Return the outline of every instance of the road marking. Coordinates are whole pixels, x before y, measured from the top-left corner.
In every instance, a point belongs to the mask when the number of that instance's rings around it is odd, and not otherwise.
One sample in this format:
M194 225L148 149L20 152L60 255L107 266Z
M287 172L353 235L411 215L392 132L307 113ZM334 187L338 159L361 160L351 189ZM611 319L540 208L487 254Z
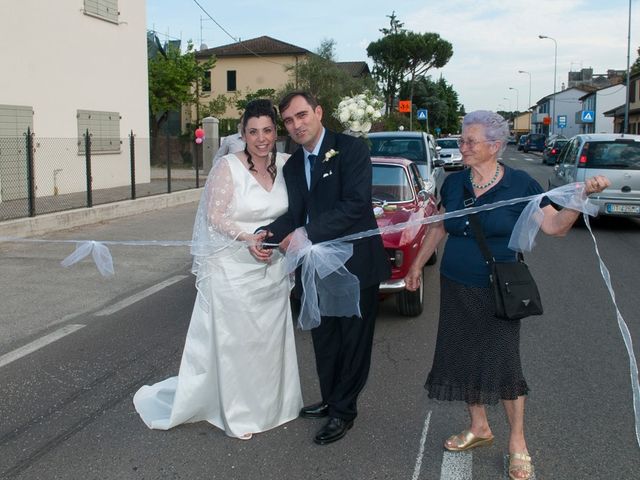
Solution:
M4 355L0 357L0 368L31 353L32 353L43 347L60 339L86 326L85 325L73 324L61 328L32 342Z
M426 440L429 428L430 420L432 412L433 411L429 411L426 418L424 423L421 437L420 442L419 452L417 457L413 475L411 480L418 480L420 473L422 462L424 456L424 452Z
M441 469L440 480L472 480L472 463L473 457L471 452L448 452L448 451L443 454L443 459Z
M147 289L137 293L125 299L95 313L95 316L108 316L133 304L165 288L182 280L188 276L186 275L177 275Z

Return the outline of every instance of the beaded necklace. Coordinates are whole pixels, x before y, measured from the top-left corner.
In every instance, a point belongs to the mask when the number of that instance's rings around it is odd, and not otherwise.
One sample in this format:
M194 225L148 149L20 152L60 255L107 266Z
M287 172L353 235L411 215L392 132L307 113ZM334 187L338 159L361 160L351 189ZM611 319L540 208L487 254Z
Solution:
M501 164L497 163L496 170L494 175L490 181L488 183L481 185L474 183L473 178L473 171L470 169L469 177L472 185L474 188L482 190L487 188L493 184L494 184L498 177L500 173L500 165Z

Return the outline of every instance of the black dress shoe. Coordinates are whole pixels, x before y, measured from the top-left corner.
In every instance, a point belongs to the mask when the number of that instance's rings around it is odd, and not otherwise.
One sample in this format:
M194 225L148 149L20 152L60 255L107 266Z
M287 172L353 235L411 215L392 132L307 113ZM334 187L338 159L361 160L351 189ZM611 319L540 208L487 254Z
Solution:
M315 444L324 445L334 442L344 437L349 429L353 427L353 420L346 420L335 417L330 417L330 418L325 426L319 430L314 439Z
M306 418L320 418L328 416L328 404L321 402L317 402L319 403L314 404L304 407L300 411L300 416Z

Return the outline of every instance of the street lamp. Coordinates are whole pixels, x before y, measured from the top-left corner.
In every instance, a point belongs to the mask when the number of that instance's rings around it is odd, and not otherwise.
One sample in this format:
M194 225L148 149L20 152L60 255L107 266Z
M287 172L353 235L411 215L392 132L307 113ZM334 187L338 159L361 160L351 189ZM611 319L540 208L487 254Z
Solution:
M530 111L531 105L531 73L527 71L519 70L518 73L525 74L529 75L529 89L528 106L527 110L528 110L530 114L529 117L529 131L531 134L531 127L532 121L531 123L532 117L532 112Z
M554 81L553 96L552 109L551 124L550 123L551 130L550 134L555 132L555 119L556 87L556 81L557 59L557 43L555 39L551 37L543 35L539 35L539 39L548 39L554 41Z
M516 93L516 111L519 112L519 93L518 89L517 89L513 87L509 87L508 86L509 90L514 90Z

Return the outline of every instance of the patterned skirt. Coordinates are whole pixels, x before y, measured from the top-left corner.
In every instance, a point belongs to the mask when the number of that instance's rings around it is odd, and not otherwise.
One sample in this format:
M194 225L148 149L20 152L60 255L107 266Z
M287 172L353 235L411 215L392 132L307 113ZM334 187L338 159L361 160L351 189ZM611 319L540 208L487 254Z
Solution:
M519 347L520 333L520 321L498 319L494 315L493 302L489 288L464 286L441 275L440 315L436 346L432 368L425 385L429 398L450 401L464 401L469 404L495 404L502 400L514 400L518 397L527 394L529 390L522 372Z

